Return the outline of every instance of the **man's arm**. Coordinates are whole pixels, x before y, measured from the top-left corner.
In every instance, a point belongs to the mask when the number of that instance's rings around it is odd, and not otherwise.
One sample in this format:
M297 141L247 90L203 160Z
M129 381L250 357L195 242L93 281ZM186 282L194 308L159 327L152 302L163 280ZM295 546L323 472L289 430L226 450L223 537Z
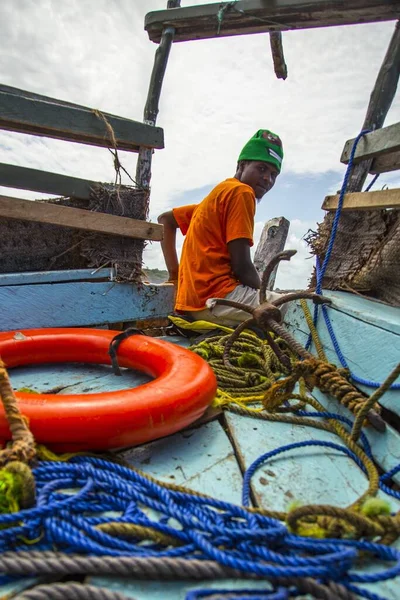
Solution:
M254 289L260 289L260 279L256 269L251 259L249 240L244 238L239 238L228 242L227 245L231 260L232 271L242 285L248 286Z
M169 276L169 281L177 281L178 275L179 264L176 249L176 231L178 228L178 224L174 216L172 211L168 211L158 216L158 222L164 226L164 234L163 239L161 242L161 246Z

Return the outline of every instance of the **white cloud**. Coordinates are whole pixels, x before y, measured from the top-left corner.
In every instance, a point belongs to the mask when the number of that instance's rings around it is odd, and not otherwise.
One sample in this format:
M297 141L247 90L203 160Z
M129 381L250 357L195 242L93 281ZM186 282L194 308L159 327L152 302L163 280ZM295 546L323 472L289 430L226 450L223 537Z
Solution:
M279 265L275 284L275 288L284 290L287 289L303 289L307 288L314 261L303 238L306 233L311 229L315 230L317 224L313 221L304 221L297 219L292 219L290 226L287 241L285 245L285 249L293 249L297 250L297 254L289 261L282 261ZM263 222L256 222L254 234L254 249L256 248L259 241L264 224Z

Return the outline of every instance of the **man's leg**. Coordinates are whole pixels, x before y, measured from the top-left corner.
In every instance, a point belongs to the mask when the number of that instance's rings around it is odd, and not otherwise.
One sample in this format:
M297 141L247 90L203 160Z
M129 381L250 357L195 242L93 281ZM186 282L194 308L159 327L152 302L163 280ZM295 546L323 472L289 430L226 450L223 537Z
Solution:
M213 309L206 308L200 311L195 311L188 313L196 320L203 320L231 327L236 326L251 316L250 314L232 307L220 305L216 305ZM259 306L259 291L247 286L239 285L224 298L226 299L255 307ZM267 291L266 299L271 302L281 295L275 292Z

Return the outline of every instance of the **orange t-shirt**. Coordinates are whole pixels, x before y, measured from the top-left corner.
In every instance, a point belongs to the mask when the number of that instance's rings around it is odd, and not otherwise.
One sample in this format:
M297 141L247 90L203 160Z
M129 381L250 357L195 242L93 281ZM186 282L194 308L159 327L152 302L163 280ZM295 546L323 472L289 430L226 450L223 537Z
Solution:
M234 178L230 178L217 185L199 205L189 205L173 209L174 216L183 235L186 235L180 260L178 288L175 309L185 311L196 311L204 309L206 300L213 297L224 297L240 283L232 272L229 252L227 245L230 241L240 238L248 238L249 246L253 245L254 220L256 203L253 189Z

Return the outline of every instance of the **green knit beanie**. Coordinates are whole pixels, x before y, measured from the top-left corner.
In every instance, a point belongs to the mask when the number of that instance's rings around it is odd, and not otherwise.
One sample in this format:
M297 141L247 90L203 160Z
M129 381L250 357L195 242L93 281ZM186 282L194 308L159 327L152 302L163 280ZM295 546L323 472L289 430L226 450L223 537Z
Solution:
M283 159L283 150L282 143L279 136L268 130L264 130L260 129L247 143L242 150L237 161L247 160L262 161L273 164L278 170L280 173Z

